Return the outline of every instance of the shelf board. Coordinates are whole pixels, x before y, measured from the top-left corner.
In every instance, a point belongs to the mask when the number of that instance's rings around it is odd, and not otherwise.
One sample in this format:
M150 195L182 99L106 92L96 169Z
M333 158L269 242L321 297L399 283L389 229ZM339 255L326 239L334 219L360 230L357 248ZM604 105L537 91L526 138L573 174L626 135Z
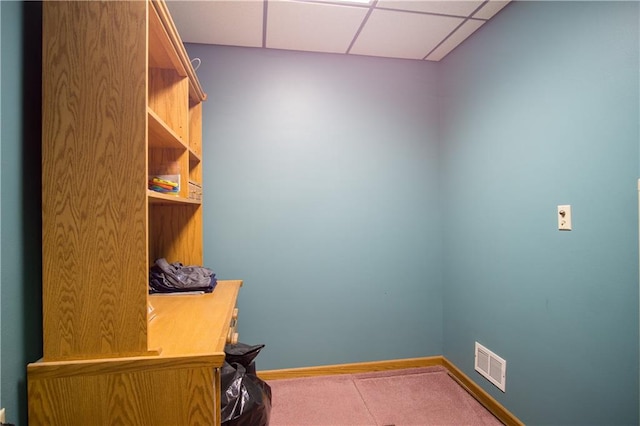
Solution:
M182 140L151 108L147 108L149 133L148 144L150 148L188 149L187 145Z
M190 148L189 149L189 159L190 163L195 164L199 163L202 161L200 156L196 153Z
M201 205L203 201L189 199L172 195L164 194L150 190L147 190L148 200L150 204L164 204L187 205Z

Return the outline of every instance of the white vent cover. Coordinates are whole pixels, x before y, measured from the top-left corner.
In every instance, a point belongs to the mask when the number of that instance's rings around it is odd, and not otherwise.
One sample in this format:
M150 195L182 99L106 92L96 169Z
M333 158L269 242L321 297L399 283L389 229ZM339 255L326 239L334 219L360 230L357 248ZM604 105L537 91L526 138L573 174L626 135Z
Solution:
M506 360L500 357L477 342L475 342L475 370L477 371L502 391L505 392L506 378Z

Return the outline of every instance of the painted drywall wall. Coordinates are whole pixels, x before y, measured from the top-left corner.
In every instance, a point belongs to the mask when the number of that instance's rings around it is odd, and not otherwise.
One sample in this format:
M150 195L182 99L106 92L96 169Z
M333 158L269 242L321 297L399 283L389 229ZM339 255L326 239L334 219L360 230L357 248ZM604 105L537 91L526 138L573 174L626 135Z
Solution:
M2 296L2 253L0 248L0 384L2 384L2 339L1 318ZM2 211L1 204L2 196L1 173L0 174L0 242L2 239L2 225L1 227ZM0 129L2 128L2 103L0 100ZM1 145L2 135L0 130L0 163L2 165ZM0 27L0 53L2 50L1 48L2 44L2 37L1 24ZM0 79L2 74L2 55L0 55ZM0 408L2 405L2 386L0 385ZM2 22L2 8L0 4L0 25Z
M5 348L1 354L2 386L2 398L0 405L6 408L10 417L6 420L13 420L11 414L17 412L19 403L20 383L24 376L21 372L25 366L19 365L20 359L18 351L7 349L15 346L19 339L19 332L9 325L19 323L20 311L18 306L9 302L15 300L19 288L16 284L17 280L15 268L8 267L9 262L15 261L15 253L8 244L10 240L19 247L21 242L14 226L19 222L19 194L20 188L13 185L2 189L4 207L1 212L2 239L0 252L2 264L2 294L0 318L1 336ZM2 125L1 134L2 164L0 170L2 180L15 182L20 173L17 158L21 141L20 111L22 103L20 90L21 82L20 73L22 53L21 32L21 23L22 11L20 2L0 2L2 10L1 45L2 64L1 79ZM14 230L7 229L10 223Z
M0 318L2 346L0 367L2 372L2 397L0 404L7 409L7 421L19 425L27 425L26 364L36 360L42 355L41 303L40 206L40 143L41 31L41 6L34 2L2 2L1 73L2 114L1 145L1 181L12 183L2 188L1 232L2 236L0 249L2 293Z
M639 127L638 2L515 2L441 63L440 74L444 88L442 142L445 244L444 249L444 354L527 424L638 424L638 225L637 194ZM506 393L502 393L473 371L473 349L476 340L507 360ZM573 231L557 231L556 205L572 204Z
M0 173L0 241L2 241L2 173ZM2 250L0 250L0 310L2 306ZM0 329L0 383L2 383L2 330ZM0 165L2 163L2 134L0 130ZM2 128L2 103L0 100L0 129ZM0 25L0 52L2 52L2 28ZM2 75L2 55L0 55L0 79ZM2 387L0 384L0 406L2 406ZM0 4L0 23L2 23L2 7ZM0 312L0 327L2 323L2 315Z
M267 344L257 363L261 370L435 355L442 352L441 238L438 171L436 69L434 64L360 57L188 44L189 56L202 59L198 75L209 97L204 113L205 261L222 279L242 278L246 284L239 297L241 342Z
M611 424L611 419L637 424L637 417L629 417L630 406L638 407L637 388L626 393L637 381L637 276L634 290L629 290L629 267L637 272L637 213L635 187L638 166L637 121L634 148L627 139L630 114L639 112L624 95L639 93L627 80L629 68L637 67L637 40L637 9L626 4L621 17L590 6L580 16L599 30L580 39L544 36L575 25L560 12L570 6L549 1L544 12L528 2L516 2L466 43L444 64L420 65L420 72L401 61L326 56L324 60L291 52L242 54L218 46L198 71L210 96L204 112L215 108L216 114L205 118L205 137L224 146L205 146L206 183L206 260L225 278L246 278L241 300L241 340L268 343L257 365L262 369L444 353L473 377L469 346L476 338L508 359L507 394L494 394L528 423L566 423ZM39 225L30 214L40 215L38 206L24 206L39 191L27 177L40 174L23 163L23 153L38 148L27 135L37 123L38 97L21 90L38 70L37 50L24 45L21 5L2 1L2 182L16 182L2 190L2 289L2 404L9 409L9 420L24 425L26 403L24 365L38 357L40 310L32 267L39 265ZM339 222L356 218L373 204L371 195L359 206L332 204L335 214L312 203L318 193L328 198L340 181L367 194L378 191L383 210L354 229ZM448 112L440 154L433 145L437 135L432 127L435 86L456 81L442 109ZM556 204L573 203L575 230L569 233L552 232ZM480 300L487 290L499 290L505 308L471 323L472 316L490 311ZM333 157L319 146L318 129L340 139L345 150ZM324 184L310 156L341 161ZM292 128L271 123L274 106L290 112L288 120L304 120L304 126ZM565 175L557 169L566 162L554 154L559 145L545 138L549 134L571 142L562 153L573 160ZM505 203L518 208L518 221L511 225L491 220ZM425 265L415 283L402 269L417 262L408 252L421 250ZM292 107L301 87L316 92L310 111ZM315 150L298 166L301 150L295 140L316 141ZM298 255L301 245L285 246L298 231L310 254ZM444 300L437 282L443 270L438 259L443 254L446 267ZM313 239L335 248L333 257L312 247ZM613 224L609 219L610 201L620 207L621 218ZM446 310L444 348L441 332L431 326L440 323L443 305ZM527 26L522 7L545 22ZM361 182L371 169L383 172L372 185ZM442 224L445 251L433 250ZM590 123L610 110L605 128ZM530 354L528 339L533 338L543 354ZM376 230L369 246L353 242ZM412 153L428 168L413 171ZM410 314L391 330L389 324L398 319L403 308ZM390 169L396 165L410 165L395 178ZM469 48L475 38L484 38L478 53ZM204 81L207 67L223 76ZM253 156L256 152L276 167L269 169ZM600 48L586 54L592 36ZM440 178L435 170L443 160L447 168ZM348 202L347 190L336 193L336 199ZM626 322L635 309L635 332ZM361 267L384 258L371 272ZM196 53L208 53L208 47L189 46ZM424 151L418 148L418 133L424 133ZM394 215L388 205L396 195L398 204ZM384 140L403 140L392 150ZM430 211L433 202L444 203L442 210ZM634 173L628 171L627 156L635 162ZM296 215L278 207L276 202L285 203ZM515 48L514 34L527 49ZM606 146L595 143L600 139L617 142ZM410 181L405 188L387 183ZM402 335L417 324L421 331ZM264 236L271 244L253 244ZM368 287L360 273L373 278ZM630 196L625 183L632 173ZM417 221L419 213L428 217L424 224ZM378 240L397 242L379 247ZM38 39L37 25L28 26ZM508 15L520 19L508 25ZM257 258L260 268L248 268ZM570 88L571 97L558 97ZM570 252L568 260L555 255ZM469 69L453 69L455 62ZM557 82L566 78L567 89ZM495 168L481 168L489 161Z

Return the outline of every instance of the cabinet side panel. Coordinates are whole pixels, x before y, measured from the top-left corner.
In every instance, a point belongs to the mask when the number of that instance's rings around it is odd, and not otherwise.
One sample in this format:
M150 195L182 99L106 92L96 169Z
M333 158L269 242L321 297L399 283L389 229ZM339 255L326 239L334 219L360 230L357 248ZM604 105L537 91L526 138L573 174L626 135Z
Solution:
M141 353L146 351L147 234L146 173L146 2L43 2L43 293L44 359L51 360Z
M146 426L151 425L214 425L216 412L216 400L214 368L197 368L193 369L159 370L146 370L130 373L119 373L90 376L73 376L60 378L33 380L29 381L29 425L40 425L53 426L58 425L71 426L102 425L113 424Z
M190 139L189 142L189 146L192 152L200 159L202 158L202 103L198 102L194 104L191 100L189 112L189 123L190 127L189 134ZM201 185L202 183L202 165L200 161L192 161L189 165L189 180Z
M196 163L190 163L189 174L189 180L192 181L197 184L202 185L202 165L201 161ZM202 191L202 186L201 188L201 193Z
M215 394L215 401L222 401L221 396L221 369L217 368L214 372L214 378L215 384L214 388ZM221 417L221 403L216 403L218 404L214 404L215 416L216 425L220 425L222 420Z
M189 116L190 131L189 134L190 139L189 141L189 145L193 152L197 155L201 157L202 155L202 103L198 102L198 103L190 103Z

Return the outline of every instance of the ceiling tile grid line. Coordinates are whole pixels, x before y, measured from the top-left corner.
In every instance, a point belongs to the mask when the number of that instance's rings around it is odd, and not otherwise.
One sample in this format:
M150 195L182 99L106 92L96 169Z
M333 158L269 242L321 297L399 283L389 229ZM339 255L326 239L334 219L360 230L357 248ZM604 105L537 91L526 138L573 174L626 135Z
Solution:
M453 17L438 17L431 15L425 15L407 14L400 12L375 9L367 25L357 40L351 53L372 56L380 56L420 60L447 35L462 22L465 18Z
M341 1L337 0L332 1L316 0L291 0L308 3L367 8L396 11L407 13L427 14L431 15L455 17L471 17L484 6L489 3L489 0L472 0L468 1L460 0L388 0L379 3L380 0L376 0L370 3L353 3L348 0ZM454 11L447 12L437 11L437 9L425 9L404 7L398 7L399 4L407 4L416 5L425 4L442 4L447 3L451 4L458 3L473 3L471 11L466 12L460 9L458 13ZM485 18L477 17L476 19L488 20L490 18ZM264 0L267 1L283 1L281 0Z
M301 51L373 56L418 60L439 61L453 50L506 6L512 0L371 0L367 3L355 3L351 0L166 0L183 41L187 42Z
M370 17L374 9L378 2L378 0L374 0L372 4L364 18L360 26L354 36L345 53L345 54L349 54L354 45L356 41Z
M423 57L423 60L427 60L431 54L447 42L452 36L456 32L465 25L470 18L468 18L461 23L450 33L443 39L430 51ZM488 4L488 0L486 0L473 11L469 16L473 16L474 15L487 4Z
M262 31L262 47L265 48L267 47L266 42L267 44L267 28L268 6L268 1L264 1L263 4L263 15L262 26L263 24Z
M409 10L400 9L396 8L384 7L376 7L376 9L382 10L386 10L400 12L410 14L416 14L429 15L446 17L463 18L470 18L486 21L489 19L483 18L477 18L470 16L458 14L450 14L442 13L428 12ZM481 8L479 6L478 10Z
M463 21L455 28L434 47L421 59L423 60L427 60L430 55L435 51L449 39L451 38L453 34L457 32L468 20L469 19L466 19Z
M463 23L461 27L447 39L445 40L429 54L427 60L434 61L439 61L478 29L483 25L485 21L469 19Z

